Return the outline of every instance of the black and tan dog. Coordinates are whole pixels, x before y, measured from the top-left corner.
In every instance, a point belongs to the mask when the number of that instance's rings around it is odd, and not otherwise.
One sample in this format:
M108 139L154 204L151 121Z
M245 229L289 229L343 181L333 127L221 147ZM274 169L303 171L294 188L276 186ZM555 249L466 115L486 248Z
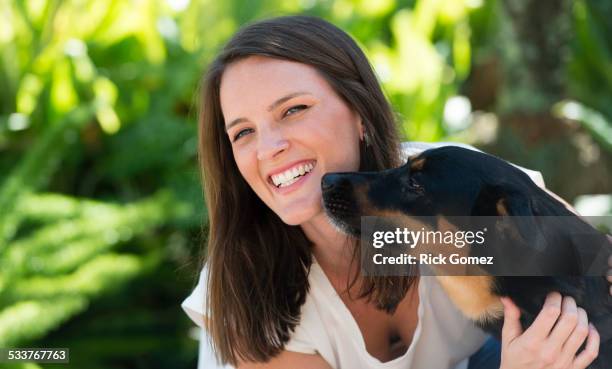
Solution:
M575 298L577 305L585 309L591 322L596 326L601 337L599 358L589 367L593 369L612 369L612 298L608 293L609 285L604 275L595 276L584 268L599 263L605 264L612 249L609 239L568 210L565 206L535 184L525 173L503 160L477 151L451 146L428 150L411 158L401 167L376 173L332 173L324 175L322 182L324 207L331 220L346 233L360 237L361 216L380 216L404 219L406 226L415 226L411 220L424 216L443 219L447 226L455 216L492 216L512 218L511 227L504 228L506 242L503 250L496 250L498 260L509 260L519 252L520 246L532 249L545 273L535 276L504 276L498 272L475 276L437 275L438 280L458 308L483 328L499 336L503 320L503 309L498 297L509 296L521 310L521 322L525 328L531 324L541 308L547 294L553 291ZM589 234L598 245L576 239L575 234ZM535 220L546 216L555 220L542 223ZM431 229L441 225L432 224Z

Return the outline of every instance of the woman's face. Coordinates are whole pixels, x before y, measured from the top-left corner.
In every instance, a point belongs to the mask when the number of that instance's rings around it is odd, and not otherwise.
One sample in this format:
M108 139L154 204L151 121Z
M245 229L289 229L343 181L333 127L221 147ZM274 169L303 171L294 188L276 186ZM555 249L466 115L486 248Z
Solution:
M222 76L220 88L220 97L227 135L232 147L234 158L241 174L255 192L285 223L293 225L303 224L322 212L320 183L324 173L340 171L357 171L359 167L359 142L362 135L361 118L335 92L313 67L300 63L258 56L252 56L229 65Z

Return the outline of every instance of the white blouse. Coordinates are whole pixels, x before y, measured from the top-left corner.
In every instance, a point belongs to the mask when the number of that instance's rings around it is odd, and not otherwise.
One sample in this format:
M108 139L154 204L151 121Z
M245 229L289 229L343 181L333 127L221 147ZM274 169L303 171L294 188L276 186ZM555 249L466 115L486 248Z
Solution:
M403 355L390 361L382 362L368 353L360 330L352 315L315 260L312 265L309 280L311 284L311 291L301 311L301 320L290 340L285 346L287 350L305 353L318 353L335 369L345 368L406 369L466 369L468 362L468 357L480 348L488 336L470 321L454 306L440 286L435 277L423 276L419 278L418 291L419 295L418 322L411 344Z
M418 322L411 344L403 355L390 361L382 362L368 353L360 330L352 315L314 258L308 278L310 289L305 302L301 309L301 318L284 349L291 351L311 354L318 353L335 369L356 369L361 368L386 369L467 369L469 356L480 348L488 336L469 320L455 307L434 277L424 276L419 278L418 292L420 301L418 308ZM183 302L181 306L187 314L198 326L203 327L204 306L206 297L205 288L208 269L206 265L200 275L199 282L191 294ZM217 368L203 331L201 346L199 368L213 369ZM413 155L430 148L447 145L448 143L431 144L427 143L409 142L402 145L404 156ZM544 187L542 175L538 172L518 167L527 173L537 185ZM473 149L471 146L458 145Z

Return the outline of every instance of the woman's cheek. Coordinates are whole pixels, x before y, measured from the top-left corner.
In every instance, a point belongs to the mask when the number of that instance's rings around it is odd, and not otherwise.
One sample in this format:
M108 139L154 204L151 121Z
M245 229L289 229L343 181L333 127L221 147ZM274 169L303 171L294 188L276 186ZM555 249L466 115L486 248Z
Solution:
M257 170L257 160L249 159L249 153L239 149L234 149L234 159L240 173L250 187L258 193L257 188L258 186L256 182L259 178Z

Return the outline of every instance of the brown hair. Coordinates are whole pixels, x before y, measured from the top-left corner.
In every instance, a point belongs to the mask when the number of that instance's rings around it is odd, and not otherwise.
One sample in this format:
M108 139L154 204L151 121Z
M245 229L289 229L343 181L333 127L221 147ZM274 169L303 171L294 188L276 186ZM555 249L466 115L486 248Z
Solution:
M199 121L199 154L209 219L208 250L207 310L210 314L207 325L217 357L224 363L237 364L238 360L264 362L280 352L299 320L299 313L308 292L308 274L311 263L310 243L299 226L287 225L259 199L240 174L234 160L230 142L225 132L219 94L221 76L229 64L249 56L258 55L298 62L314 67L345 102L361 116L370 144L360 148L360 171L375 171L395 167L400 164L399 139L392 110L365 55L352 38L337 27L322 19L306 16L286 16L261 21L245 26L234 35L210 66L202 81ZM392 312L415 280L410 277L371 277L364 279L359 296L373 300L379 309ZM354 247L353 260L359 257L359 247Z

